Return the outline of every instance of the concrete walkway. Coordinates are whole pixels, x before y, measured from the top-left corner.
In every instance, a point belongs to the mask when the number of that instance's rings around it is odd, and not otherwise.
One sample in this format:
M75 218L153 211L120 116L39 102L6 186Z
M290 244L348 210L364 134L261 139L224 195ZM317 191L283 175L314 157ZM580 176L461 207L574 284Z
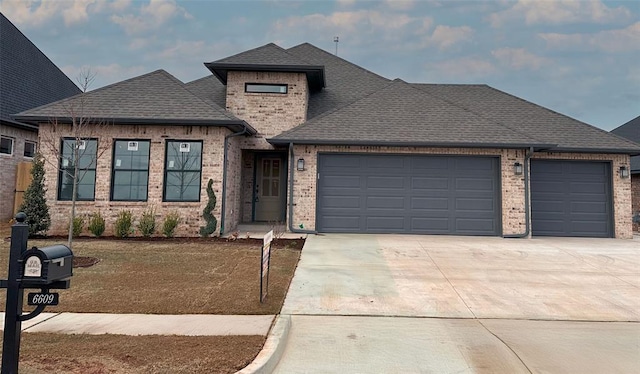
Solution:
M109 314L87 313L42 313L35 318L22 323L22 331L29 332L37 332L81 334L160 335L209 336L222 335L259 335L266 336L274 319L274 315L159 315L137 314ZM0 313L2 322L4 320L4 313Z
M419 373L631 373L640 371L640 237L632 240L560 238L521 240L474 237L334 234L308 237L279 320L289 320L288 333L269 337L279 342L279 350L274 350L270 364L252 372L297 373L367 373L390 372Z

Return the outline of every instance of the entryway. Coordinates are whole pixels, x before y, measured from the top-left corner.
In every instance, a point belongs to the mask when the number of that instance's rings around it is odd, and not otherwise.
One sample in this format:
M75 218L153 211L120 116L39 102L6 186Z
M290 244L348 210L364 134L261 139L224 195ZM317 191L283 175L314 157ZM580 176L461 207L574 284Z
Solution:
M285 218L286 194L286 159L285 154L279 153L256 153L255 162L254 191L254 202L253 206L254 212L253 221L260 222L283 222Z

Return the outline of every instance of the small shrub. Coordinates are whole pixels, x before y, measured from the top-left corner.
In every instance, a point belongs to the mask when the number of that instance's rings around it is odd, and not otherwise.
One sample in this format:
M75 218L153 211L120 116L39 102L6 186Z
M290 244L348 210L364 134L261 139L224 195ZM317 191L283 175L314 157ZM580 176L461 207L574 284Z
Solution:
M178 213L174 211L166 215L164 219L162 231L165 236L170 238L174 236L175 230L180 222L180 217Z
M213 214L216 204L216 197L215 193L213 189L213 180L209 179L206 190L208 197L208 202L203 211L203 217L206 222L206 226L201 226L199 232L200 236L204 237L208 237L212 234L217 230L217 220Z
M94 236L99 237L104 233L105 229L105 220L99 211L92 213L89 217L89 223L87 228Z
M73 237L77 237L82 233L84 226L84 222L85 224L84 218L81 216L75 216L73 220L73 224L72 233ZM68 226L67 224L67 228L68 230Z
M143 237L148 238L152 236L155 232L156 224L155 209L151 208L144 212L141 217L137 227Z
M133 230L132 225L133 227L133 223L132 214L130 210L124 210L119 213L115 222L115 236L121 238L125 238L132 234Z

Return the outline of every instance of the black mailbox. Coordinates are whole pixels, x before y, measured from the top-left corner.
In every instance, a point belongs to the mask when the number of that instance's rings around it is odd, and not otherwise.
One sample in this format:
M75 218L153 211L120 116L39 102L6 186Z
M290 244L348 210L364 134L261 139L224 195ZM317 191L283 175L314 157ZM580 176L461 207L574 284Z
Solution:
M41 248L34 247L24 252L21 260L19 260L20 265L20 280L24 286L38 286L50 284L55 282L69 279L72 275L73 255L71 249L64 245L55 245Z

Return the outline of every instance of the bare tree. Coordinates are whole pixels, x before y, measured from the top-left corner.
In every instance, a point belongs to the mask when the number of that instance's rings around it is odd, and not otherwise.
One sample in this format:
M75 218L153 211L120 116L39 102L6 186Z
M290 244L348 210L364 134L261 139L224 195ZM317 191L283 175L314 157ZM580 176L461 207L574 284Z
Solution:
M76 215L76 201L81 200L95 200L96 171L98 159L109 149L110 139L104 140L99 139L108 124L105 120L91 115L90 102L86 94L96 75L87 70L80 73L77 81L83 93L63 102L64 108L64 113L51 118L46 128L40 127L40 145L48 148L47 152L55 157L46 158L47 163L53 166L58 173L58 197L71 202L71 210L69 216L68 240L67 244L71 249L73 242L73 228ZM93 187L90 191L85 186Z

